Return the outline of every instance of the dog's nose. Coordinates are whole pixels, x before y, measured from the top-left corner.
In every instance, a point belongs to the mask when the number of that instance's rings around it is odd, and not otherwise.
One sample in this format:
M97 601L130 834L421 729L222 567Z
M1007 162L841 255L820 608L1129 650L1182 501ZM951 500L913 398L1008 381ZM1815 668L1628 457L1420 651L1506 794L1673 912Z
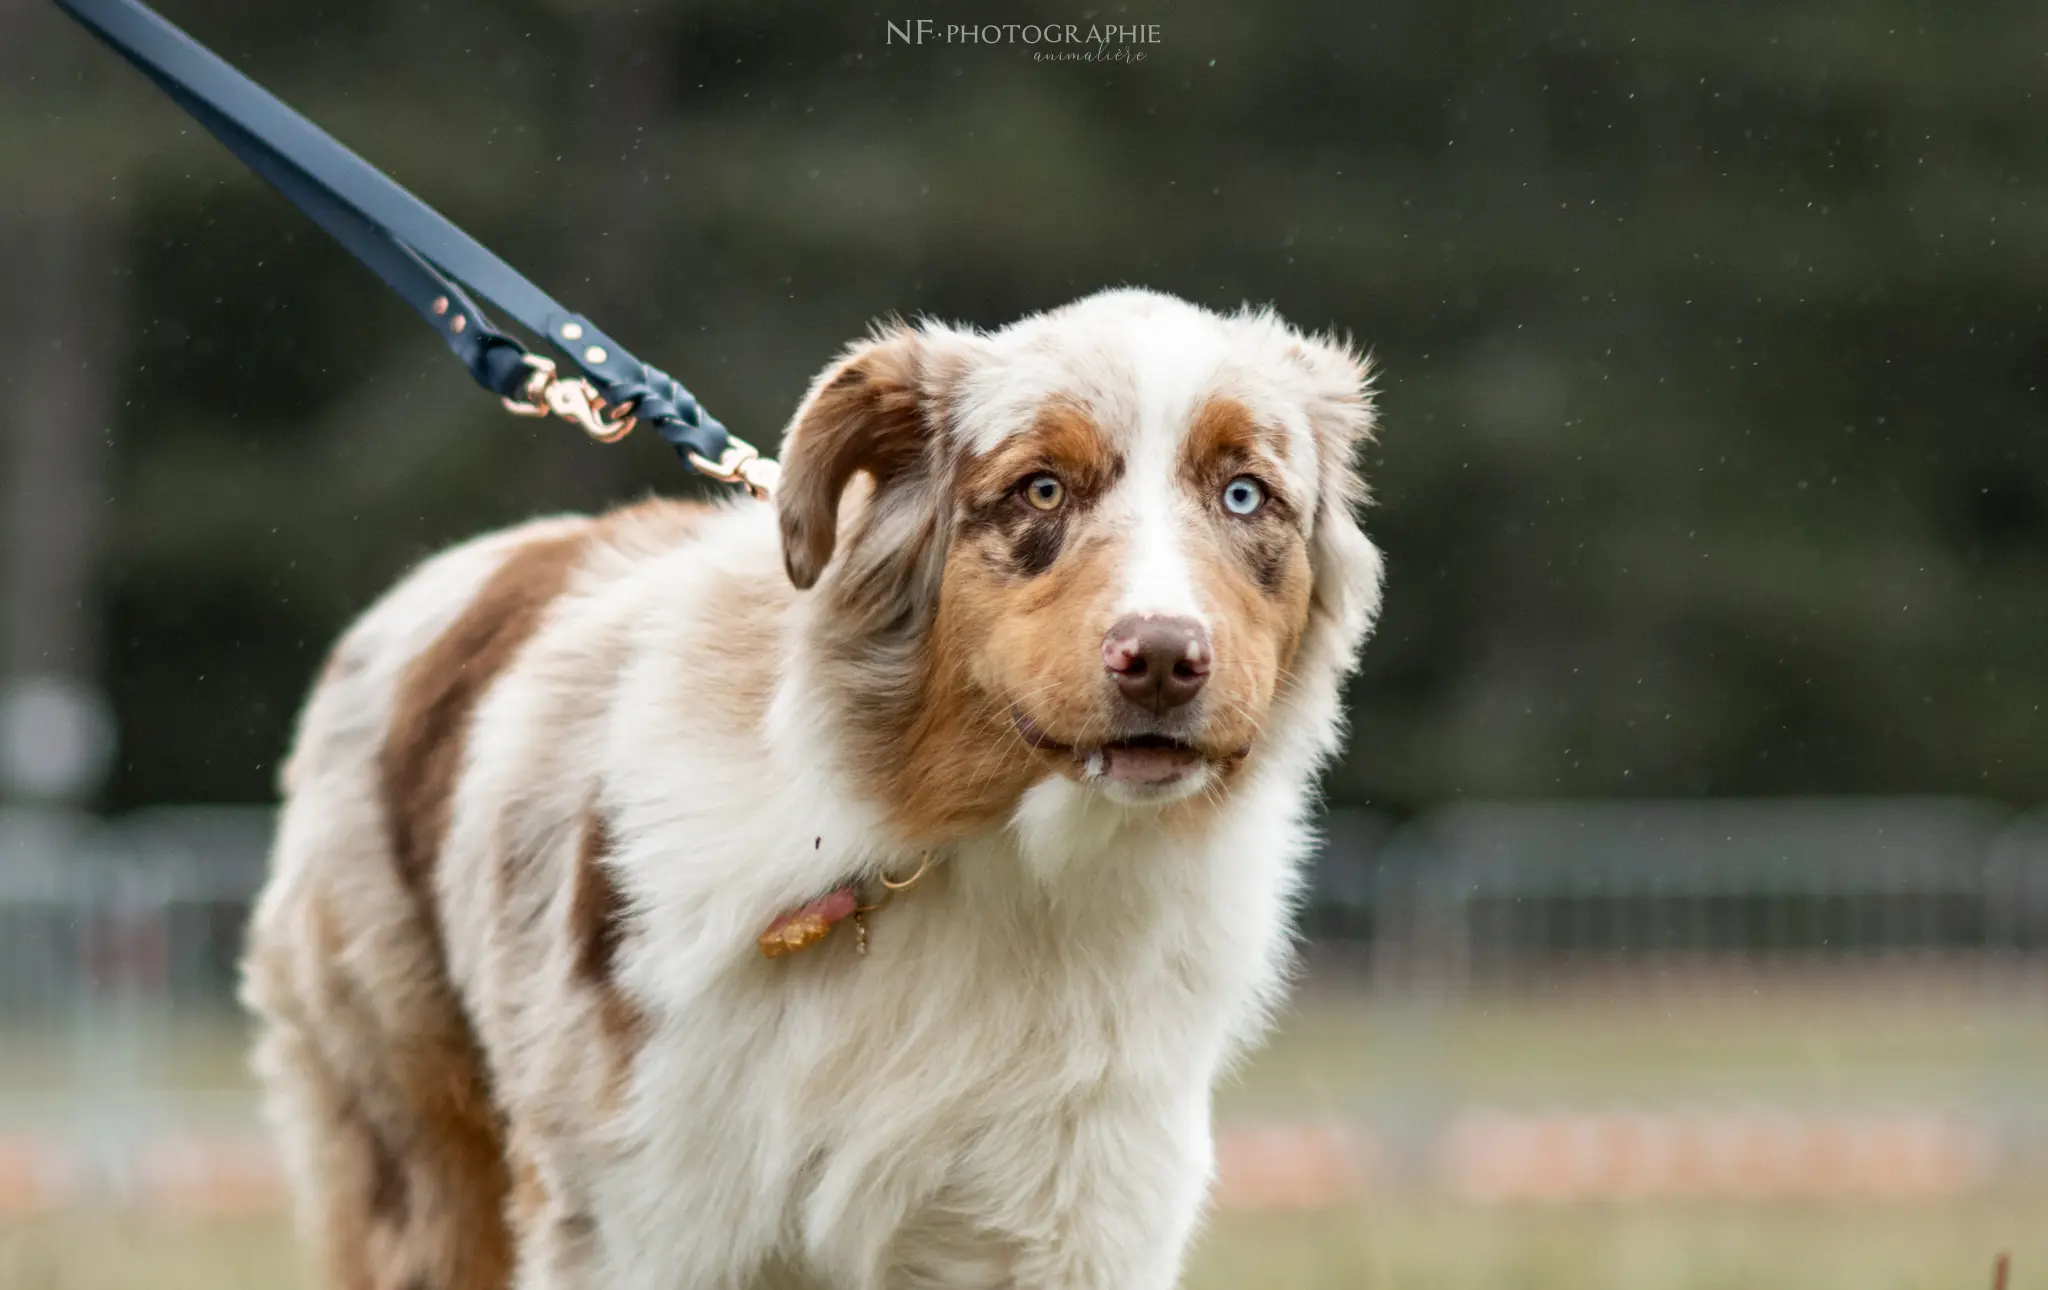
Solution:
M1146 616L1121 619L1106 632L1102 648L1104 665L1127 700L1156 715L1192 701L1202 689L1210 671L1211 653L1208 635L1200 624L1189 618Z

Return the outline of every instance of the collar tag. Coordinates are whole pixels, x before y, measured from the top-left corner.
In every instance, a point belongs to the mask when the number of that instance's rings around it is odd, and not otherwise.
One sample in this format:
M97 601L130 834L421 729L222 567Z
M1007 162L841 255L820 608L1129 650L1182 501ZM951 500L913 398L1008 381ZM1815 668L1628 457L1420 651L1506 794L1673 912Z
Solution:
M850 881L817 898L780 914L756 940L762 956L773 959L797 952L825 938L837 924L851 918L856 926L858 952L866 954L867 939L864 915L881 907L892 895L916 885L935 864L934 854L928 851L921 854L918 868L908 879L894 880L883 873L877 877L882 892L867 904L861 901L861 880Z
M758 948L765 957L775 958L801 950L824 938L837 923L855 914L859 906L855 887L849 884L778 916L757 939Z

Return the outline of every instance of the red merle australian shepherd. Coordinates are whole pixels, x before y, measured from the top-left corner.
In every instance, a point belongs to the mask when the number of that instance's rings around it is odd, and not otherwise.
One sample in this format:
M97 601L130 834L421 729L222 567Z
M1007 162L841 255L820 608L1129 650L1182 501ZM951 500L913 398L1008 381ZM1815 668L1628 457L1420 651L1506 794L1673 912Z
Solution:
M282 827L246 964L246 997L262 1019L258 1062L304 1224L342 1290L1161 1289L1175 1284L1212 1175L1211 1086L1281 996L1316 769L1340 742L1340 686L1379 606L1380 559L1353 519L1363 494L1353 455L1373 427L1367 372L1357 353L1256 310L1221 316L1159 294L1121 289L987 333L929 323L884 328L823 371L792 420L776 503L646 503L598 517L546 519L458 546L424 563L347 631L310 698L286 772Z

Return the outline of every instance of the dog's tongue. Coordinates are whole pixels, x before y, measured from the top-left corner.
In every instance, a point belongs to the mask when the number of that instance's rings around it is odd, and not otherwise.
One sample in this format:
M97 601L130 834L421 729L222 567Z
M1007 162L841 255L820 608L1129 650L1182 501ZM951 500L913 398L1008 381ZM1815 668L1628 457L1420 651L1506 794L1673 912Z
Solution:
M1170 783L1183 777L1197 768L1201 760L1199 754L1190 749L1174 747L1111 744L1100 750L1103 761L1102 772L1105 777L1130 785L1153 786Z

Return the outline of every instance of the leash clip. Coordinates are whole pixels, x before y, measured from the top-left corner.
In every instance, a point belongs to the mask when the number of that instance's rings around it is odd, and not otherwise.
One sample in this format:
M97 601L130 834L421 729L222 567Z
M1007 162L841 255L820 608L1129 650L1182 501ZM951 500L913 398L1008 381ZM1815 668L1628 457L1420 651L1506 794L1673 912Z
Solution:
M561 377L553 360L527 352L520 359L529 368L522 399L502 398L503 407L516 415L531 417L555 416L572 423L596 441L609 444L624 438L637 424L633 402L610 407L588 379ZM715 462L693 451L686 454L687 463L704 476L719 482L743 485L756 500L769 500L780 478L779 464L739 438L728 435L727 446Z
M606 404L593 385L582 378L561 378L554 361L528 352L520 357L531 370L524 390L525 401L503 398L503 407L516 415L534 417L553 415L574 424L597 442L612 443L624 438L637 423L629 409L615 418L605 416Z
M758 500L768 500L779 481L780 467L775 460L761 456L757 449L736 437L729 437L727 447L716 463L694 452L687 453L687 463L700 473L719 482L741 484Z

